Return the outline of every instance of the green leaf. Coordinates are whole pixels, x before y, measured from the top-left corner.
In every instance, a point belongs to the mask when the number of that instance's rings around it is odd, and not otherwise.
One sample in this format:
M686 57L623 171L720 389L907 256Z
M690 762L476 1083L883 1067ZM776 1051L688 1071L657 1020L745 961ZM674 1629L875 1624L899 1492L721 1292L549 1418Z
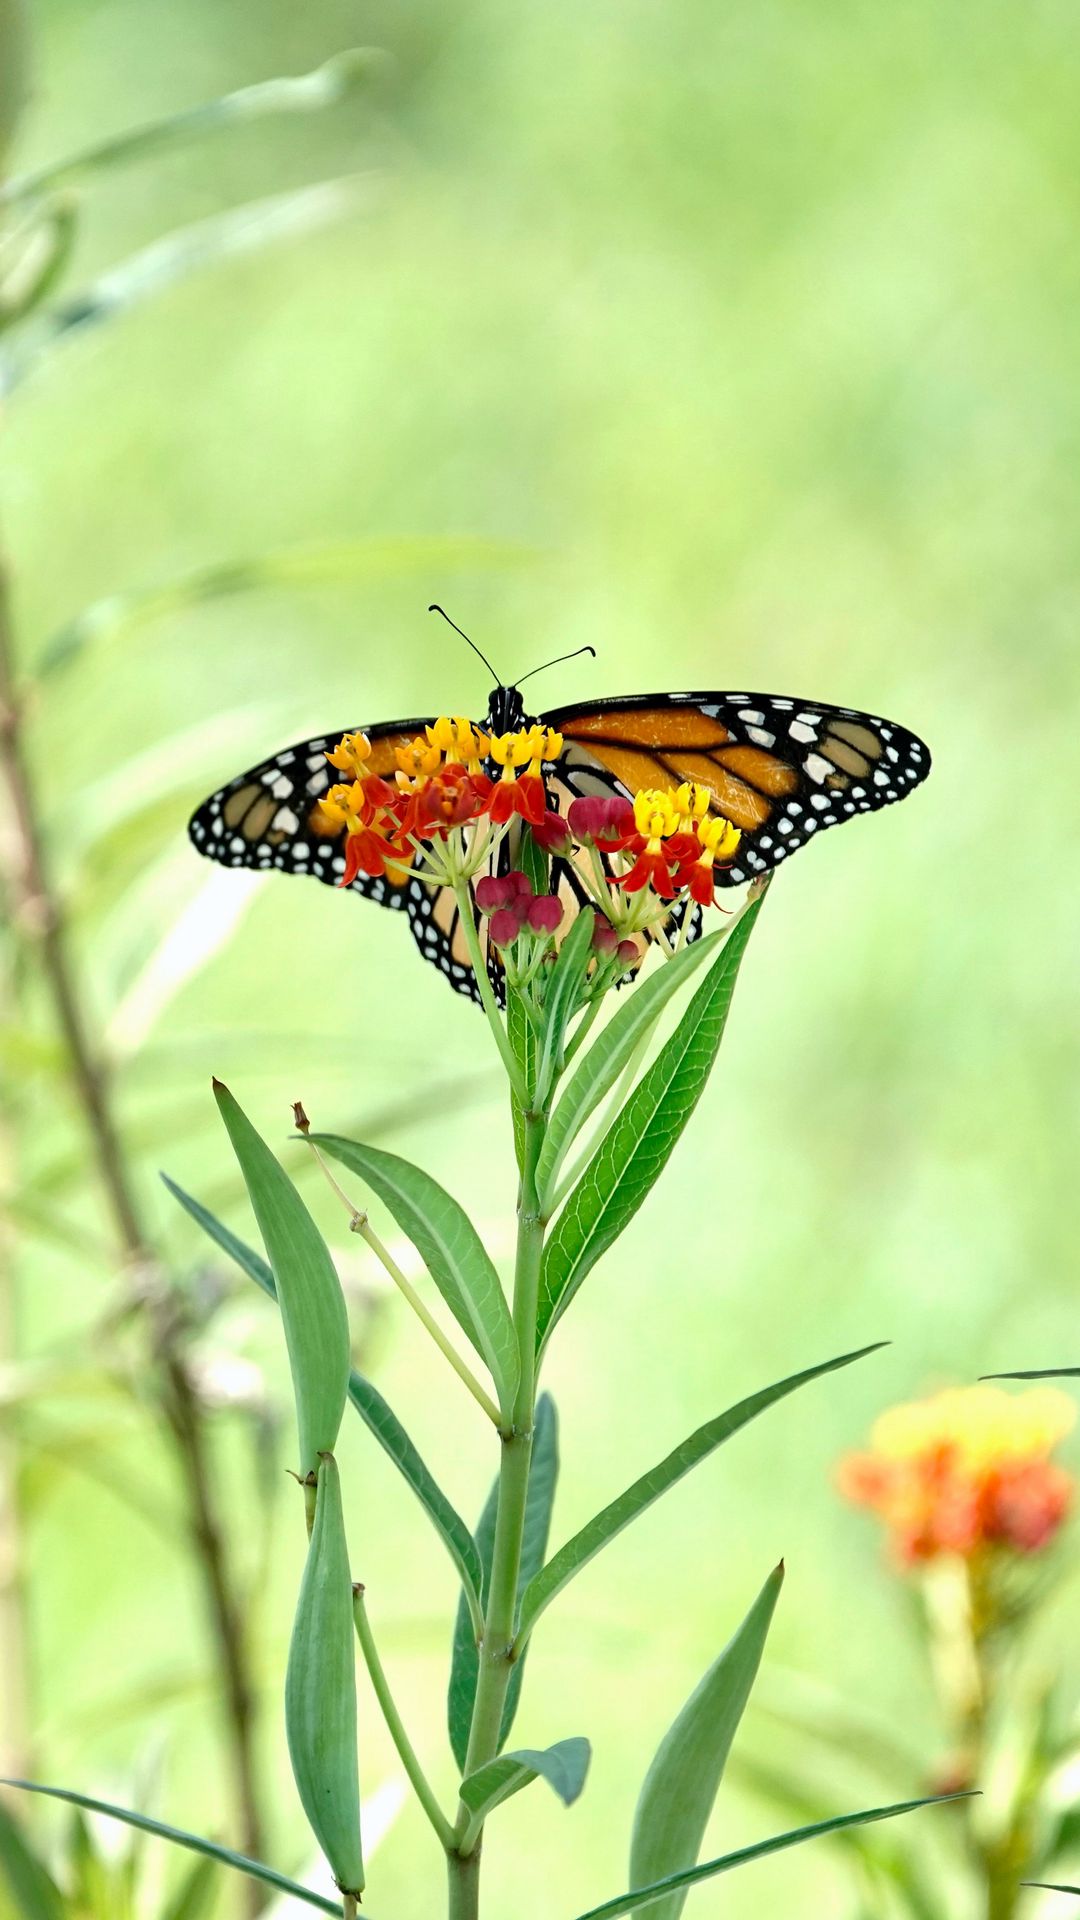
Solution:
M354 1407L419 1499L449 1552L463 1584L471 1611L478 1611L483 1572L477 1547L469 1528L443 1492L396 1415L374 1385L355 1370L350 1370L348 1393ZM276 1302L277 1295L272 1271L264 1260L195 1199L163 1173L162 1178L169 1191L216 1244Z
M686 1888L755 1860L832 1832L900 1816L931 1805L939 1805L967 1795L933 1796L860 1812L814 1823L768 1839L705 1863L668 1876L653 1885L637 1888L578 1916L578 1920L616 1920L620 1916L655 1909L656 1903L674 1890Z
M118 1820L140 1830L201 1854L263 1882L276 1890L341 1919L341 1904L298 1884L264 1863L252 1860L203 1837L158 1821L147 1816L77 1792L18 1779L2 1779L0 1785L49 1796Z
M217 1863L208 1859L196 1861L188 1875L187 1874L161 1914L161 1920L204 1920L212 1909L217 1883Z
M519 1360L512 1319L497 1271L465 1210L424 1170L396 1155L333 1135L312 1133L309 1140L360 1176L381 1199L417 1249L449 1309L488 1366L496 1386L502 1413L509 1418L518 1386Z
M656 1023L672 996L728 935L726 928L686 947L649 976L625 991L615 1014L578 1063L551 1116L537 1166L537 1186L542 1195L550 1192L568 1148L607 1093L611 1091L639 1045Z
M630 1880L634 1886L650 1885L695 1864L732 1743L756 1676L785 1571L782 1563L772 1572L743 1622L681 1710L659 1746L644 1782L634 1818L630 1859ZM679 1920L685 1903L686 1890L677 1890L653 1904L655 1920Z
M1080 1367L1059 1367L1055 1368L1019 1371L1006 1373L997 1373L980 1376L980 1380L1033 1380L1055 1378L1071 1378L1080 1377Z
M4 1805L0 1801L0 1872L9 1889L15 1909L23 1920L65 1920L66 1907L60 1892L43 1863L32 1850L20 1828Z
M508 984L506 1004L507 1031L513 1053L521 1072L523 1085L531 1091L536 1085L538 1042L536 1030L528 1014L522 994ZM519 1172L524 1168L525 1130L524 1110L515 1090L511 1086L511 1103L515 1150Z
M537 1401L518 1586L519 1601L528 1583L542 1567L546 1552L558 1470L558 1425L554 1400L545 1392ZM451 1747L460 1768L464 1771L478 1674L477 1636L463 1598L459 1605L455 1623L448 1700L448 1727ZM499 1485L495 1481L476 1530L475 1544L482 1563L481 1600L485 1608L491 1568ZM524 1652L511 1671L499 1742L507 1740L520 1697L524 1668Z
M465 1522L440 1488L414 1444L386 1401L370 1381L353 1369L350 1377L349 1397L366 1424L412 1488L434 1524L451 1556L466 1593L466 1602L478 1609L483 1573L476 1544Z
M68 186L111 168L150 157L230 127L270 115L316 111L337 105L363 79L370 78L380 58L373 50L354 48L341 51L315 70L296 76L285 76L250 85L192 109L127 130L31 172L13 178L0 188L0 208L34 199L61 186ZM1 23L11 0L1 0ZM0 29L0 52L6 45Z
M347 1313L338 1277L324 1240L289 1178L226 1087L215 1081L215 1095L245 1181L274 1276L289 1357L295 1397L299 1435L301 1478L317 1470L320 1455L334 1450L344 1409L350 1372L350 1345Z
M522 1603L518 1639L523 1645L543 1611L578 1572L612 1539L713 1451L767 1408L811 1381L855 1362L888 1343L878 1342L799 1372L752 1395L703 1425L591 1520L559 1550L526 1589Z
M561 1064L567 1028L579 1001L591 947L595 918L590 910L578 913L560 948L546 985L535 1086L535 1101L538 1106L544 1106Z
M465 1778L460 1787L460 1798L481 1824L496 1807L538 1777L544 1778L567 1807L574 1803L582 1791L591 1756L590 1742L582 1737L571 1737L556 1743L546 1750L520 1749L501 1755Z
M752 903L732 931L676 1029L601 1142L568 1199L545 1249L538 1307L538 1342L541 1347L591 1268L627 1225L660 1175L699 1098L718 1054L741 960L761 906L761 900Z
M319 1461L315 1514L290 1643L285 1683L285 1726L294 1779L308 1822L331 1868L336 1885L358 1899L365 1885L360 1826L353 1595L338 1469L333 1454L325 1453Z
M1022 1886L1034 1889L1051 1891L1080 1896L1080 1886L1056 1883L1022 1882Z

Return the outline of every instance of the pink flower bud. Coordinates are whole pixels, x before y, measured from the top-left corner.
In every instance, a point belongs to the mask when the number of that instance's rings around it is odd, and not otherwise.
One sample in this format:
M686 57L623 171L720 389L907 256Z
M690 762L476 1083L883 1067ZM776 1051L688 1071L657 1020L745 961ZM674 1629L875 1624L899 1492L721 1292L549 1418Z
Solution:
M526 875L518 870L503 876L485 876L477 882L474 890L476 903L482 912L493 912L499 909L511 907L518 899L531 897L531 885Z
M563 854L569 851L571 840L567 822L559 813L546 810L539 821L530 823L530 828L534 841L547 852L554 854Z
M596 913L591 945L592 949L605 957L615 954L618 943L618 938L615 928L599 914Z
M550 934L555 932L559 926L563 917L563 905L555 895L544 895L534 898L528 905L525 917L529 928L536 933Z
M633 834L635 830L633 809L629 801L619 797L591 796L577 799L570 806L567 817L570 828L577 839L599 842L619 841Z
M501 907L493 913L489 928L489 937L493 944L500 947L509 946L517 939L520 929L520 918L513 908Z

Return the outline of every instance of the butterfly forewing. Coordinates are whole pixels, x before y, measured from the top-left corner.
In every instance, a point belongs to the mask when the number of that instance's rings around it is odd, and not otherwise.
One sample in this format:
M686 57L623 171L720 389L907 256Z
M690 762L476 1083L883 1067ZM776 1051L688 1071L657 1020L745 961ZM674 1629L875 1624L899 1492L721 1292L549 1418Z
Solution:
M622 697L599 706L582 704L545 715L543 720L565 737L559 775L572 794L631 793L643 787L671 788L685 781L697 781L710 789L713 809L739 826L743 836L734 864L715 870L719 886L739 885L774 868L815 834L851 817L900 800L929 773L930 757L924 744L904 728L858 710L763 694L688 693Z

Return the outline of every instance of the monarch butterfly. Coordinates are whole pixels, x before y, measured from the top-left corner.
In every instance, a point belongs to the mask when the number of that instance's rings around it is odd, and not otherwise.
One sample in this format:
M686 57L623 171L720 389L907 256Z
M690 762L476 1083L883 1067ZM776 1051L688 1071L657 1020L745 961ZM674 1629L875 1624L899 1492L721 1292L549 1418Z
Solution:
M630 798L643 787L672 788L689 781L708 788L710 808L741 831L735 863L716 870L716 885L731 888L766 875L817 834L854 816L899 801L926 778L931 764L927 746L904 727L853 708L753 692L665 692L581 703L530 716L517 685L495 684L482 728L496 735L537 724L562 736L561 753L543 772L548 804L565 814L573 800L592 796ZM320 802L337 777L327 757L348 729L289 746L233 779L196 809L188 830L198 851L224 865L310 874L328 884L342 885L346 862L339 842L319 819ZM378 905L405 912L420 953L439 968L457 991L480 1000L452 893L415 876L359 873L345 884ZM392 781L399 752L434 722L427 717L380 723L362 730L372 746L367 771ZM553 860L551 887L573 906L586 900L571 858ZM696 937L701 909L685 905L675 910L693 915L685 937ZM490 963L491 975L501 993L498 962ZM503 869L510 862L506 841L499 850Z

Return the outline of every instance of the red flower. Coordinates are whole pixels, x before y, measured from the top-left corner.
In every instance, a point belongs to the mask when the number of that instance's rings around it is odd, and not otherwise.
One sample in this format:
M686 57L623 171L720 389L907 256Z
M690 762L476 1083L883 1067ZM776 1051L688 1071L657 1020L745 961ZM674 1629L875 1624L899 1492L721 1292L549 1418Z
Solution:
M571 838L567 821L559 813L552 811L545 811L540 820L530 822L530 831L535 842L546 851L553 854L565 854L570 850Z
M346 842L344 871L338 885L344 887L350 885L361 871L372 878L385 874L388 860L408 864L412 857L412 851L377 827L368 825L349 832Z
M639 853L631 870L621 878L620 883L626 892L637 892L650 884L658 896L665 899L673 899L677 890L668 851L650 851L646 844Z
M525 917L528 926L534 933L553 934L561 924L564 910L562 903L557 896L545 894L534 898L527 905Z
M523 773L513 780L502 780L494 785L490 798L489 811L493 824L503 825L516 814L534 828L542 822L546 812L546 798L542 777Z
M487 809L493 785L483 773L471 773L461 764L449 763L427 778L424 783L410 798L403 822L403 831L421 837L447 833L477 818Z

